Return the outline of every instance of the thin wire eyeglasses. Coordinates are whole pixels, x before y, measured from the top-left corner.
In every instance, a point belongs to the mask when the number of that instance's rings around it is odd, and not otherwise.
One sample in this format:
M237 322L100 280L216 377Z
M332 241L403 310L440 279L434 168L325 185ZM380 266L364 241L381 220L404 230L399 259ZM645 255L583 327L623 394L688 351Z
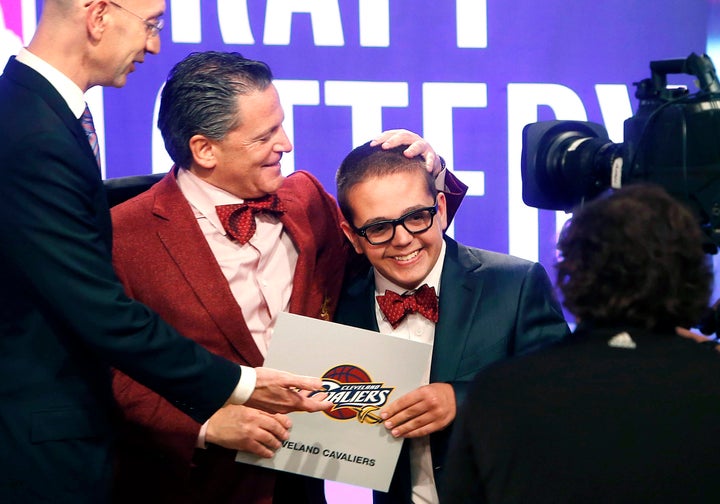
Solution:
M404 229L413 235L419 234L425 232L432 226L434 217L438 209L437 202L432 206L426 207L410 211L396 219L392 219L377 221L362 227L358 228L353 227L355 233L363 237L372 245L381 245L389 242L394 238L396 227L401 224Z
M145 24L147 32L150 37L154 37L159 35L159 32L163 29L164 25L164 19L160 18L153 22L146 19L137 14L121 5L113 1L109 1L110 4L128 13L142 21Z

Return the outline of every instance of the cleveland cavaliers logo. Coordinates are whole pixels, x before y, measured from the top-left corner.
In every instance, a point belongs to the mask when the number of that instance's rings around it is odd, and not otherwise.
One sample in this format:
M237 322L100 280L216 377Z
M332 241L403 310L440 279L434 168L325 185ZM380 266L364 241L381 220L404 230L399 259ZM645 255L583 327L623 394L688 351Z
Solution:
M329 370L322 376L324 389L328 396L325 400L332 402L334 406L324 413L334 419L345 420L356 418L362 423L375 424L383 421L377 412L386 402L395 387L384 387L384 383L373 382L367 372L355 365L337 365Z

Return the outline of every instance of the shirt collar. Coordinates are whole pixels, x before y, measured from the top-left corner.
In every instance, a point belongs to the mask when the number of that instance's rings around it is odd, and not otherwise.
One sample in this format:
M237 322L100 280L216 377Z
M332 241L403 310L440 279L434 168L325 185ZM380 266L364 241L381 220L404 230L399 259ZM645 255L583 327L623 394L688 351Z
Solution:
M443 239L440 253L434 266L424 280L418 286L426 284L430 287L435 287L436 295L440 295L441 276L446 250L446 244ZM374 269L375 286L376 294L384 294L386 290L390 290L400 294L406 292L405 288L399 286Z
M176 179L178 185L181 191L193 209L196 217L202 216L208 220L223 236L226 232L217 214L215 207L219 205L234 204L243 203L244 200L224 190L206 182L188 170L181 168L177 168Z
M75 117L79 119L83 113L86 105L83 91L67 76L51 65L32 53L26 48L22 48L16 57L16 61L24 64L36 71L46 79L57 91L65 101Z

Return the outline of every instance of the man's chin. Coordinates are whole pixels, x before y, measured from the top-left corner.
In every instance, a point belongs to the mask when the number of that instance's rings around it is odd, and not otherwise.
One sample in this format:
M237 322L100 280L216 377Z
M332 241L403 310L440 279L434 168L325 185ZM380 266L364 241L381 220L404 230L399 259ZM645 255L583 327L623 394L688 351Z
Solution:
M268 191L270 193L276 193L282 186L283 185L286 178L284 175L280 174L273 182L272 185L273 189Z
M285 176L280 176L275 179L266 183L261 187L257 187L257 194L250 196L244 196L244 198L257 198L262 197L268 194L275 194L282 186L285 180Z
M128 78L128 74L125 74L118 76L109 84L113 87L117 88L121 88L125 86L127 82Z

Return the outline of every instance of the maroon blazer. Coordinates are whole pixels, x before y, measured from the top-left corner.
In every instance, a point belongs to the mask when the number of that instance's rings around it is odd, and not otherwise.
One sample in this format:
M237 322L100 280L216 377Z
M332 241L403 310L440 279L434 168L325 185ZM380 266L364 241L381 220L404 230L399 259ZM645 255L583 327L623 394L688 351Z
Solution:
M187 202L175 182L175 169L148 191L113 208L113 259L116 270L129 296L151 307L180 332L213 352L241 364L255 367L263 365L263 359L245 323L241 307L236 302ZM204 450L195 450L200 424L183 414L164 399L117 371L114 377L114 392L126 419L120 446L117 479L118 501L142 500L152 502L236 502L271 503L276 472L234 462L234 451L214 447ZM336 202L308 172L296 172L287 178L278 193L288 211L280 218L299 252L290 302L290 312L330 320L335 310L350 250L339 226L341 217Z

